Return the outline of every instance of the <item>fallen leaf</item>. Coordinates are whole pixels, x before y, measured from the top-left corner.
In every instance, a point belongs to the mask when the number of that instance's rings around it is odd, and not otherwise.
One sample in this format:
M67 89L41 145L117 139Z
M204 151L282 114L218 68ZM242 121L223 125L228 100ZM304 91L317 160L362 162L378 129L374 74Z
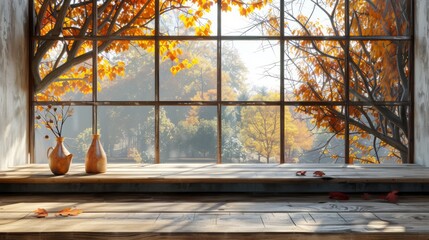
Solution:
M313 174L313 176L318 177L324 177L322 176L327 175L322 171L315 171Z
M296 176L305 176L306 175L306 171L297 171L296 174Z
M362 195L362 199L366 200L370 200L371 199L371 195L369 193L365 193Z
M56 212L56 216L61 216L65 217L72 216L76 216L82 213L83 211L81 209L73 208L66 208L64 209L63 209L57 213Z
M399 200L398 199L397 193L400 191L395 190L390 192L384 197L386 198L383 198L389 202L394 203L395 203Z
M331 192L329 193L329 197L330 199L341 200L349 200L350 198L347 194L339 192Z
M43 208L39 208L33 211L36 217L39 218L44 218L48 216L48 212Z

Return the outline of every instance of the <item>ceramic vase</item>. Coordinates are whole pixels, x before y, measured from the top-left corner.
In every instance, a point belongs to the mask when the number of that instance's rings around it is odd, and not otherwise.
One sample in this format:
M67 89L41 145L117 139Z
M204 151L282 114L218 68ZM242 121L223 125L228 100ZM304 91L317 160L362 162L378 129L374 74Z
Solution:
M101 144L100 139L100 135L94 133L92 141L85 158L85 169L86 173L93 174L102 173L106 172L107 164L107 159L106 154Z
M65 147L63 141L64 143L64 138L62 137L57 137L57 140L56 138L57 143L55 147L53 149L52 147L48 148L47 152L47 156L49 161L49 165L51 172L55 175L63 175L67 173L69 169L73 156Z

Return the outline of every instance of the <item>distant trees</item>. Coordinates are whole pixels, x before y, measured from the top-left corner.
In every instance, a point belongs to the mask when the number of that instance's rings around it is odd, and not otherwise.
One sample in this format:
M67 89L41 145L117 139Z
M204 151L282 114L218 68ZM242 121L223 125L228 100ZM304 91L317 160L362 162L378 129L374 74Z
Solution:
M266 158L267 163L269 163L271 158L275 158L279 159L280 155L280 108L276 106L250 106L242 108L241 117L242 126L240 135L245 148L254 152L259 156L262 156ZM305 123L293 118L291 112L287 106L285 109L285 145L283 146L285 149L285 162L294 162L299 160L293 158L299 156L300 152L311 149L313 145L313 137ZM279 94L273 93L268 93L268 96L263 96L263 94L257 94L250 99L256 101L261 99L274 100L279 98Z

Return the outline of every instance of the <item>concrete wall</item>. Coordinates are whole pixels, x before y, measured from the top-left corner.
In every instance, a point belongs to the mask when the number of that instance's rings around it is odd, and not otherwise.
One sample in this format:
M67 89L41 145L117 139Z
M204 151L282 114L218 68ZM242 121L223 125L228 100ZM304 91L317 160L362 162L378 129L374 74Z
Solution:
M0 0L0 169L27 163L28 153L28 96L28 73L29 69L28 64L28 45L27 41L28 37L28 0Z
M415 162L429 167L429 1L425 0L416 0L416 8L415 54Z

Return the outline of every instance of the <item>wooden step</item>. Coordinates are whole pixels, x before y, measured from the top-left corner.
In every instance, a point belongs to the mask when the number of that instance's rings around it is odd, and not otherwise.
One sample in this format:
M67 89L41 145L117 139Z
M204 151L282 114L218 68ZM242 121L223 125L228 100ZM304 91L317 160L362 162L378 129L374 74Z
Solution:
M298 164L191 164L109 164L107 173L92 175L86 174L82 164L72 165L69 172L62 176L55 176L51 173L47 164L32 164L13 168L9 170L0 172L0 191L5 192L291 192L328 192L333 191L356 192L383 192L395 189L404 192L429 192L429 169L416 165L352 165ZM326 175L319 177L312 176L314 171L323 171ZM296 171L307 171L306 176L297 176Z

